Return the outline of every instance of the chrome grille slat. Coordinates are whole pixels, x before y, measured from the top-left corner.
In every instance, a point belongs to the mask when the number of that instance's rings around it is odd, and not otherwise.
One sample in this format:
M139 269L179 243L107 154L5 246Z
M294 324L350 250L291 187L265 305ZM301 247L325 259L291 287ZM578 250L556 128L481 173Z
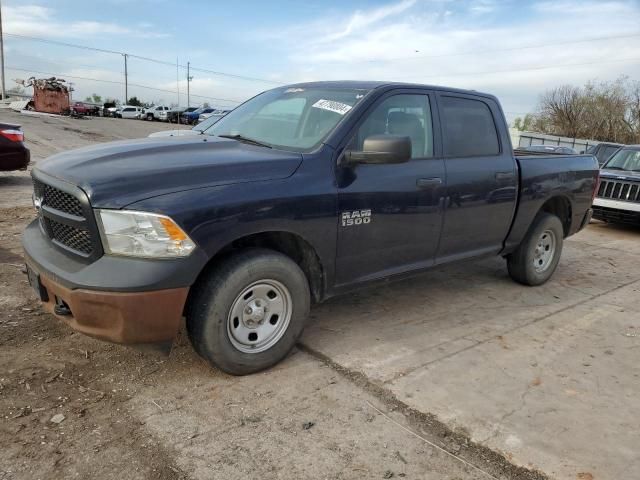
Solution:
M598 198L608 199L622 201L632 202L636 203L640 202L640 183L638 182L625 181L602 179L597 195Z

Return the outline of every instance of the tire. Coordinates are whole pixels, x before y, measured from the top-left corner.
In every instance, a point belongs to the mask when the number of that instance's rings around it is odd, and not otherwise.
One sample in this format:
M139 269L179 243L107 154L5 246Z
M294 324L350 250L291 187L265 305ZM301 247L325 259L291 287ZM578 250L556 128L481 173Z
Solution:
M146 120L149 121L153 121L154 119L154 118L153 114L149 114L146 116Z
M187 331L195 350L212 365L232 375L245 375L266 369L281 361L293 348L304 329L310 308L310 292L307 278L298 265L288 257L275 251L263 249L250 249L227 258L222 263L203 275L193 288L187 306Z
M525 285L535 286L543 284L552 276L556 269L562 252L564 233L563 225L557 216L546 213L540 213L535 219L527 234L517 249L507 257L507 265L509 274L513 280Z

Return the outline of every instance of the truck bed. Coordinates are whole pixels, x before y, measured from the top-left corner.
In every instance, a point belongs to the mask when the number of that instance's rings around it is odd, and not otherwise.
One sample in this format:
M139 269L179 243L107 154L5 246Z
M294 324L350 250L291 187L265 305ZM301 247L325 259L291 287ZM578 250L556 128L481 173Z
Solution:
M513 224L505 242L504 253L508 253L519 245L537 213L545 203L553 197L564 199L559 201L558 208L568 208L570 212L570 221L565 227L566 236L573 234L581 227L585 213L591 206L593 192L597 182L599 169L595 157L587 154L581 155L528 155L532 152L527 152L527 155L516 155L520 189Z

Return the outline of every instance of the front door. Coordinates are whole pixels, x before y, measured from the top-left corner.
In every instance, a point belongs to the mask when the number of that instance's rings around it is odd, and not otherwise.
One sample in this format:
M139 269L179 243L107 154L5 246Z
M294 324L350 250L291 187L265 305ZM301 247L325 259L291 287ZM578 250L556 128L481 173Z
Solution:
M348 148L361 151L365 138L373 135L390 134L410 137L412 145L412 157L407 163L393 164L361 164L337 168L339 220L336 271L338 286L372 279L432 265L439 242L442 220L442 209L446 180L443 160L436 155L438 149L434 144L432 107L433 99L427 92L415 91L411 93L389 92L372 105L357 128Z

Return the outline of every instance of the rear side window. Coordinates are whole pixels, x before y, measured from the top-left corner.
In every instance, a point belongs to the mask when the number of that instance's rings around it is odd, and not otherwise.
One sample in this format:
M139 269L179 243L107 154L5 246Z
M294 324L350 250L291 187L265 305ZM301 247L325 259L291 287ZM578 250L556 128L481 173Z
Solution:
M500 151L497 132L493 116L487 104L478 100L457 97L441 96L443 142L444 152L446 156L458 157L499 155Z

